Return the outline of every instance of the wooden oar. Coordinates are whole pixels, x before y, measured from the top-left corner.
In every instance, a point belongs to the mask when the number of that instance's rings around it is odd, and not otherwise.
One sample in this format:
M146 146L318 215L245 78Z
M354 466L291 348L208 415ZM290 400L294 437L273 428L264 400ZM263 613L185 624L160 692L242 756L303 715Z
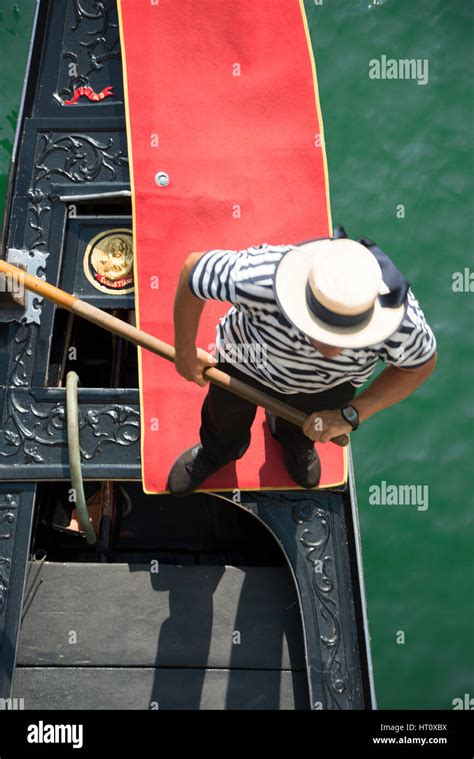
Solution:
M0 259L0 272L8 274L27 289L65 309L128 341L168 360L174 362L175 358L175 350L173 346L85 302L61 289L38 278L5 261ZM304 425L308 415L258 390L214 367L209 367L203 372L207 380L257 405L261 406L280 417L300 427ZM349 441L348 435L340 435L331 441L345 447ZM206 362L208 355L205 351L198 349L198 356Z

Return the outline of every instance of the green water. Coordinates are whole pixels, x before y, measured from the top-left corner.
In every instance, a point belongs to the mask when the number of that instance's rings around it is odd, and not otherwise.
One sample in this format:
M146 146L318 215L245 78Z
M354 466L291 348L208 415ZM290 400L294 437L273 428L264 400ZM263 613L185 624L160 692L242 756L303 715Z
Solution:
M469 692L474 697L473 522L470 443L472 439L473 294L452 292L452 274L472 266L473 212L473 166L471 144L473 129L473 6L466 0L378 0L323 0L322 6L306 0L316 58L326 135L334 223L344 223L350 235L374 238L407 274L439 341L439 363L434 377L408 401L369 420L353 437L376 686L380 708L452 708L452 700ZM33 11L32 0L0 1L0 48L2 52L0 86L0 204L3 198ZM415 506L373 506L368 503L369 487L384 480L390 484L416 484L429 486L429 508L419 512ZM428 85L410 80L369 79L369 60L382 57L428 59ZM397 206L404 205L404 218L397 218ZM405 644L396 643L398 633L404 632Z
M19 0L15 3L8 0L0 0L0 224L3 218L4 197L6 192L9 164L13 146L15 130L24 75L30 34L33 17L34 7L32 0Z

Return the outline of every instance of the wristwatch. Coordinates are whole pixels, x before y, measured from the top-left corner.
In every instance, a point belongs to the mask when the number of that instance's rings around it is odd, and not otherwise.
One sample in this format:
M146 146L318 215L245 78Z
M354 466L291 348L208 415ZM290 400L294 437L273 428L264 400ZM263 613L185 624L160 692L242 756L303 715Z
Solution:
M360 422L359 417L358 411L351 405L346 405L340 409L342 417L351 425L353 432L358 428Z

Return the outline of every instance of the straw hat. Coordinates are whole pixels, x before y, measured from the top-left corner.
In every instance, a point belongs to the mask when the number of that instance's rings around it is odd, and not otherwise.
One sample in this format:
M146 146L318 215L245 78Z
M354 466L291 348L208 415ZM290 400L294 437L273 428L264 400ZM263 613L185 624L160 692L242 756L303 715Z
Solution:
M387 256L374 244L368 241L358 242L348 238L315 240L293 247L281 258L275 273L274 287L277 303L288 320L309 337L332 346L352 348L361 348L382 342L396 331L404 317L409 284Z

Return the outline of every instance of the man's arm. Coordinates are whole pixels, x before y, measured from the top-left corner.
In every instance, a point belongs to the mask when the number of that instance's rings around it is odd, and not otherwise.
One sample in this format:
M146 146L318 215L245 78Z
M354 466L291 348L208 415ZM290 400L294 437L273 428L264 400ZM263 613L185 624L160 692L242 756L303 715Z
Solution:
M389 366L364 390L349 404L358 410L361 423L376 413L400 402L409 396L428 379L435 367L437 359L437 352L426 363L417 368L405 369L393 366ZM343 419L340 410L332 410L316 412L308 417L303 430L310 439L322 442L327 442L338 435L351 432L353 428ZM322 419L322 429L314 429L321 425L316 423L318 419Z
M401 367L389 366L371 383L367 389L362 391L351 404L357 409L361 423L374 414L400 402L410 395L427 380L435 368L437 360L437 352L428 361L419 367L407 369Z
M174 302L174 329L175 335L174 339L176 353L175 364L177 372L188 380L193 381L202 386L206 386L207 382L203 374L206 367L217 365L216 359L208 353L208 362L198 359L196 344L196 339L200 318L206 301L196 296L191 292L188 282L189 275L193 267L205 252L195 252L188 256L180 273L179 280Z

